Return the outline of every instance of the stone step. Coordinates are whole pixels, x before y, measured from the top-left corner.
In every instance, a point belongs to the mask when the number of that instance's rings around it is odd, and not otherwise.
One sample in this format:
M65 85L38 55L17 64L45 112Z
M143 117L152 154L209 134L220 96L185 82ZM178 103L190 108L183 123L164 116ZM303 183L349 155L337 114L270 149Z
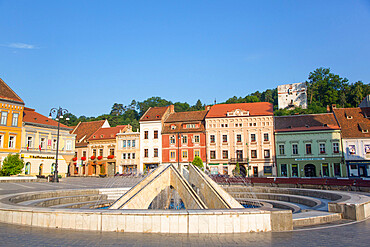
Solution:
M331 222L338 221L342 219L342 214L340 213L333 213L320 211L312 210L305 210L300 213L294 214L293 215L293 227L300 227L304 226L313 225L323 224Z

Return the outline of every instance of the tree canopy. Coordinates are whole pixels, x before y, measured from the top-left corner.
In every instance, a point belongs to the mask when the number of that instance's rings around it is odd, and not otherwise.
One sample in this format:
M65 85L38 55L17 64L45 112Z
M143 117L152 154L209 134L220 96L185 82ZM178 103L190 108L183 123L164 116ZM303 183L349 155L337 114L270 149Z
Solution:
M0 175L3 176L7 176L20 174L24 166L24 162L23 159L20 158L19 154L8 154L8 156L4 159L2 167L0 171Z
M332 73L329 68L319 68L309 73L306 83L307 85L308 109L295 108L294 110L278 109L278 97L277 88L269 89L262 92L257 91L249 94L243 97L234 96L228 99L224 102L229 104L234 103L267 102L273 103L274 107L274 114L278 116L282 115L305 114L322 113L327 111L326 107L335 104L339 107L357 107L366 95L370 94L370 85L361 81L350 83L348 79ZM75 126L81 121L91 121L107 119L112 127L119 125L131 124L134 130L139 129L139 118L151 107L161 107L173 104L176 112L193 111L205 110L205 106L199 98L193 106L186 102L174 102L158 97L152 97L140 102L133 99L129 105L124 105L121 103L113 103L110 113L103 114L97 117L89 117L83 116L77 117L71 113L67 114L70 120L61 119L61 123L71 126Z

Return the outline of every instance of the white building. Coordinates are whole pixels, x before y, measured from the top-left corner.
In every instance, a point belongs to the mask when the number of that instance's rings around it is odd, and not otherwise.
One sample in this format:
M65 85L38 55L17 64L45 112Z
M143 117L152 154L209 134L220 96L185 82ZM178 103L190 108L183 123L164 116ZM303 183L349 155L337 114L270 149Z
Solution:
M139 172L143 172L143 168L152 169L157 167L162 164L162 129L163 123L170 113L174 113L174 105L164 107L152 107L147 110L140 120L140 163Z
M307 109L307 88L306 83L295 83L291 84L287 84L278 86L278 108L281 109L300 107L304 109Z

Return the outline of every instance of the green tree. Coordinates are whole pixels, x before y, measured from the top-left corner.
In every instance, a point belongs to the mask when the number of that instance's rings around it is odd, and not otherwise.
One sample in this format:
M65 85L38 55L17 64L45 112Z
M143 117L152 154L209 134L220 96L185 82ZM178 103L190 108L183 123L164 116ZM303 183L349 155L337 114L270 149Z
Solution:
M235 177L239 177L241 175L240 172L240 166L238 162L237 162L234 171L233 169L233 174Z
M198 167L199 169L204 170L204 167L202 159L198 156L195 156L194 160L192 162L193 165Z
M190 106L187 102L183 103L179 102L175 102L177 103L174 103L174 106L175 112L185 112L190 110Z
M198 99L195 105L191 106L191 109L189 110L194 111L199 111L204 110L204 106L201 101L202 100Z
M170 101L168 101L159 97L151 97L144 101L138 103L138 106L140 113L139 113L141 117L150 107L162 107L170 105L172 105L172 102Z
M15 155L9 154L8 155L5 159L4 159L2 167L0 171L0 175L3 176L17 175L17 174L21 173L22 170L24 166L24 161L20 158L19 154L13 154Z

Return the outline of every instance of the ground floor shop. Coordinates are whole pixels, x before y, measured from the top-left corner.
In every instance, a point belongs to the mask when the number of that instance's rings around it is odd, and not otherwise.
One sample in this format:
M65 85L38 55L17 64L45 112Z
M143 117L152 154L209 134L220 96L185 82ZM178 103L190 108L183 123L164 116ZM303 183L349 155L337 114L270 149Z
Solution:
M293 158L277 159L277 176L282 177L347 177L347 170L345 165L342 161L342 157L336 158Z
M48 155L32 154L26 153L28 154L21 154L22 159L24 160L25 166L22 172L22 174L29 175L34 175L44 176L53 175L55 171L55 155ZM67 176L68 170L68 164L66 159L62 156L58 156L58 175L61 175L63 177Z
M110 162L104 161L97 161L93 162L89 162L86 166L82 166L81 168L84 176L114 176L114 175L116 172L116 166L115 162L111 161Z
M239 163L240 175L247 177L264 177L273 176L276 174L274 170L274 165L270 163ZM211 164L207 164L207 170L209 170L210 174L213 175L227 175L232 176L233 174L233 170L235 170L236 166L236 164L219 163L209 163Z
M346 161L347 170L349 175L349 177L370 177L370 160L348 160L350 161Z
M119 174L137 174L138 170L138 165L136 164L122 164L118 166L118 170L117 168Z

